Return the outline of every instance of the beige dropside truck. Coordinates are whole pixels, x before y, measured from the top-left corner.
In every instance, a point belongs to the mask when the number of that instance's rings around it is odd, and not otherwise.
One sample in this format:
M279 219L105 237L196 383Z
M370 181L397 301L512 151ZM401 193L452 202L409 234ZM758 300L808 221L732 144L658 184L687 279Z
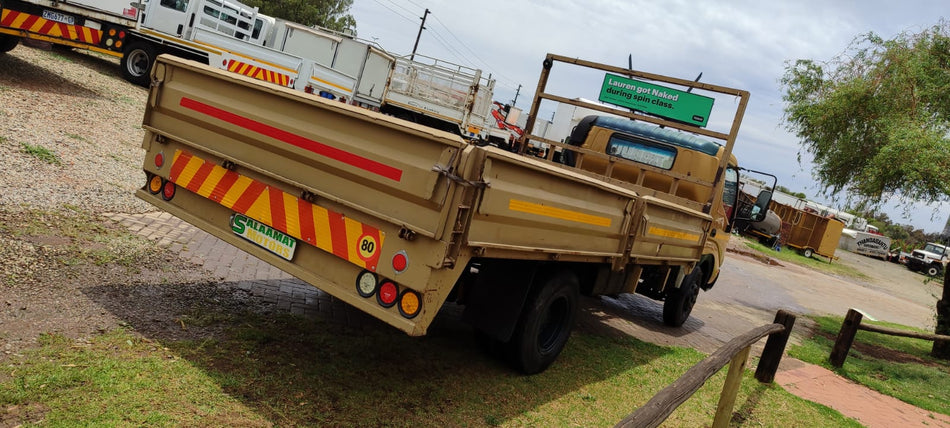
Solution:
M539 373L551 364L566 344L579 309L579 295L608 295L638 292L664 301L664 321L675 326L685 322L700 289L712 287L724 254L735 203L737 169L730 152L748 96L746 92L667 78L665 82L702 88L739 97L740 108L729 134L720 134L650 116L629 113L646 124L626 120L588 121L567 144L522 140L522 148L542 143L548 156L541 158L468 143L460 137L373 112L227 73L189 61L161 55L155 65L143 123L146 185L136 193L139 197L415 337L424 334L445 301L464 304L463 318L473 326L477 337L525 373ZM614 135L638 147L658 148L665 165L655 166L605 154ZM549 159L555 150L574 154L573 167ZM674 129L680 128L723 139L725 146ZM543 95L543 83L556 56L548 55L538 92ZM621 70L626 75L656 79L662 77ZM583 64L612 71L607 65Z

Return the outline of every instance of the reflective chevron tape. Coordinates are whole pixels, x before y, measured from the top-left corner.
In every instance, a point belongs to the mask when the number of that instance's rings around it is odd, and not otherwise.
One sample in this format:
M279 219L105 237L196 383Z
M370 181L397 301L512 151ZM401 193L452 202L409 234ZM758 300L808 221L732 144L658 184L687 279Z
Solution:
M99 44L102 37L102 31L78 25L72 25L45 19L39 16L3 9L0 18L0 26L23 30L52 37L67 39L73 41L78 41L95 45Z
M229 71L253 78L287 87L290 86L290 76L269 70L232 59L228 61L227 68Z
M181 187L247 216L368 270L376 271L385 234L380 230L319 206L310 203L285 192L229 170L180 150L176 150L172 164L169 180Z

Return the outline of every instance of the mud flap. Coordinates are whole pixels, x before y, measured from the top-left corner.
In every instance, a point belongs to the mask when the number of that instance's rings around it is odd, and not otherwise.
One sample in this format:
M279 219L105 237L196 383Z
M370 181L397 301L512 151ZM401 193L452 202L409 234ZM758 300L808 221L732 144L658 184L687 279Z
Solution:
M463 320L489 337L502 342L508 342L517 324L539 264L530 261L512 260L487 260L479 266L479 272L467 294Z

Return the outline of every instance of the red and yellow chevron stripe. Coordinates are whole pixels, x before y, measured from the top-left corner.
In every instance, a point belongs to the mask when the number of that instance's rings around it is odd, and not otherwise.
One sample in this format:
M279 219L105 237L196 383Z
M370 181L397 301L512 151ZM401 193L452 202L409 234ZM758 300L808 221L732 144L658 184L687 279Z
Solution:
M238 61L232 59L228 61L227 68L229 71L264 81L284 86L290 86L290 76Z
M180 150L175 151L169 179L177 185L263 223L368 270L376 271L385 234L376 228L346 217L341 214L310 203L280 190L234 172Z
M3 9L0 18L0 26L18 29L53 37L67 39L73 41L77 41L94 45L98 45L102 37L102 31L78 25L71 25L48 20L36 15L32 15L6 9Z

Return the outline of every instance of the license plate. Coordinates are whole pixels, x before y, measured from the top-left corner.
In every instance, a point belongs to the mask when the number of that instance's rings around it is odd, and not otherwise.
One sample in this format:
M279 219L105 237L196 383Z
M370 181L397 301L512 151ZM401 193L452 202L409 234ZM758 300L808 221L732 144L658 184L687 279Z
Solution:
M230 219L230 227L235 234L286 260L292 260L294 255L297 244L297 240L267 225L240 214L233 214Z
M68 15L48 10L43 10L42 17L45 19L66 24L71 25L75 25L75 17Z

